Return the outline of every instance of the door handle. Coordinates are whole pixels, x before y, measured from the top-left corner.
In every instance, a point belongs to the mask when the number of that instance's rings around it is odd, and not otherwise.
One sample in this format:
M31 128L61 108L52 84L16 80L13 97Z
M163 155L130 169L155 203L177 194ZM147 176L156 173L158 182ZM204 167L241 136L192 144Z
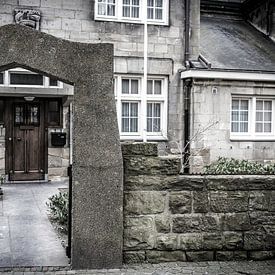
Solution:
M21 141L21 138L19 137L17 137L17 141Z
M12 141L12 138L10 137L7 139L10 141Z

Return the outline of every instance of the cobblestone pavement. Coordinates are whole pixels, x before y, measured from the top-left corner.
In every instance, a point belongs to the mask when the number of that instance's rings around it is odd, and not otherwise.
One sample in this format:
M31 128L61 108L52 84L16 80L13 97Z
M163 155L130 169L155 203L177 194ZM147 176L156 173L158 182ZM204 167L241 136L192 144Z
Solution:
M4 269L0 269L0 274L28 275L83 275L87 274L96 275L102 275L100 274L109 275L167 275L171 274L192 275L254 275L258 274L265 275L275 275L275 261L262 261L254 262L256 261L238 262L209 262L189 263L186 262L174 263L153 264L131 265L125 266L121 269L104 270L69 270L63 267L41 267Z

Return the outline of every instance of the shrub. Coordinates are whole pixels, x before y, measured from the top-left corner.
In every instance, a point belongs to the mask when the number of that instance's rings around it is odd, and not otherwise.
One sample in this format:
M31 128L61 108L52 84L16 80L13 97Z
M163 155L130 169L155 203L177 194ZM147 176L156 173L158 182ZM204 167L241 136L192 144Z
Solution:
M66 192L58 192L60 193L54 195L49 198L49 202L46 202L46 204L49 208L50 214L50 218L59 225L59 230L64 233L67 233L68 229L68 193Z
M238 159L220 157L217 161L209 165L204 167L204 173L209 174L275 174L275 164L264 164L256 162L245 160L236 160Z

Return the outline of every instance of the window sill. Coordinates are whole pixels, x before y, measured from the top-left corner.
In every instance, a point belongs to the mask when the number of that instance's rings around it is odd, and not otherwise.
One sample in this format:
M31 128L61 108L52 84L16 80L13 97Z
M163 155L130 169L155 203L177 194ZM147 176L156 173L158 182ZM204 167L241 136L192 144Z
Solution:
M147 135L146 140L151 141L168 141L168 139L166 137L162 136L148 136ZM130 140L134 140L141 141L144 139L140 136L124 136L120 135L120 139L121 141Z
M105 21L121 23L139 24L144 24L141 19L128 19L130 18L124 19L119 19L111 17L110 18L106 17L100 17L98 16L93 20L98 21ZM148 20L147 23L149 25L156 25L165 26L169 26L169 23L164 21L156 21Z
M260 136L254 137L256 136L250 137L252 136L232 136L230 137L230 141L253 141L260 142L271 141L275 141L275 136L273 135L271 136Z

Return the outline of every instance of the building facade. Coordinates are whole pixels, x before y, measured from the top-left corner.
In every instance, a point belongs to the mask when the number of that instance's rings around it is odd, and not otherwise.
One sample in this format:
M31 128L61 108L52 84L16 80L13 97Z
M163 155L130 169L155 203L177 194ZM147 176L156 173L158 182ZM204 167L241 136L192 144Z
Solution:
M63 39L86 43L112 43L114 47L114 88L121 141L158 141L160 154L186 154L185 161L191 172L201 172L204 166L222 156L272 161L275 157L271 151L275 137L273 122L275 116L273 98L275 84L274 73L275 57L269 52L274 50L274 43L266 40L268 36L274 40L274 7L270 1L261 1L260 6L254 1L214 1L150 0L146 1L140 0L5 0L0 3L0 25L18 23ZM13 64L0 74L1 134L0 163L1 174L11 181L22 180L45 180L66 176L68 166L72 161L71 150L73 111L73 86L31 70L22 64ZM144 74L144 55L147 51L147 75ZM268 7L268 20L264 21L266 9L261 6ZM260 37L258 30L263 31L265 36ZM256 116L265 116L263 120L257 120ZM249 39L243 35L248 29ZM253 40L257 41L251 46ZM145 29L147 24L147 36Z

